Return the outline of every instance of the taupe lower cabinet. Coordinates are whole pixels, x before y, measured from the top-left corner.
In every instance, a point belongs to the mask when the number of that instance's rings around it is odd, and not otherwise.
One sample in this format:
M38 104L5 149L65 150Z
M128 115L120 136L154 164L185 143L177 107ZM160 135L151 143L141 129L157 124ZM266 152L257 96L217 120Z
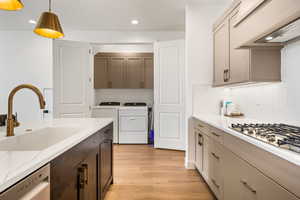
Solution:
M204 148L203 144L204 142L204 134L200 132L196 131L195 134L196 144L195 142L196 146L195 147L196 151L196 155L197 155L195 159L195 165L197 166L198 170L203 171L203 164Z
M261 173L258 170L229 151L223 151L224 161L223 169L224 171L224 199L232 199L240 200L238 199L257 200L297 200L297 198L293 195Z
M117 88L130 88L135 89L142 88L153 89L153 78L154 74L153 67L153 53L99 53L95 55L94 62L94 89Z
M296 196L282 187L280 183L275 182L264 174L254 166L250 164L230 150L225 144L225 137L227 133L225 133L220 130L210 126L196 119L194 121L195 145L195 166L207 183L218 200L299 200ZM267 165L272 168L272 162Z
M280 54L281 47L255 47L248 49L237 49L236 47L240 37L242 36L242 33L237 30L234 25L238 17L239 7L236 7L214 30L214 86L222 86L232 84L244 83L259 82L272 82L281 81L281 52Z

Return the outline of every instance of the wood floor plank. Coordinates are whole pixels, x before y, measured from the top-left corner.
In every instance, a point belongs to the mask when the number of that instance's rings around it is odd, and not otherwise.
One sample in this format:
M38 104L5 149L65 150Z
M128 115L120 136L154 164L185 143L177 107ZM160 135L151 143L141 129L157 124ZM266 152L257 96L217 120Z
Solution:
M184 168L184 152L176 151L155 149L151 146L147 145L114 145L114 182L107 194L105 200L214 200L214 197L197 171L193 170L188 170Z

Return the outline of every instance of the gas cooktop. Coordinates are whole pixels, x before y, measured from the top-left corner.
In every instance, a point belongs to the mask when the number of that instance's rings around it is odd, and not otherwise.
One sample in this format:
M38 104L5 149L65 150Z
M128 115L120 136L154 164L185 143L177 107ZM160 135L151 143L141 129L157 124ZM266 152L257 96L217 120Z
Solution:
M231 124L230 128L243 134L254 138L277 147L287 149L295 152L300 153L300 127L293 126L284 124Z

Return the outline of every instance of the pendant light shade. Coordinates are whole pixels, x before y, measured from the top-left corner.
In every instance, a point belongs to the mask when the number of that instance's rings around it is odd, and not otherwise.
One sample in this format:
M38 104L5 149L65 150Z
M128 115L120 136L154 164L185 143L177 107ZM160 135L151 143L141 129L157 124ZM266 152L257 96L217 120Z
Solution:
M34 30L35 33L41 36L48 38L56 39L58 38L62 38L64 35L62 28L60 24L58 16L55 13L51 12L51 0L49 0L49 11L47 12L43 12L39 19L39 20Z
M54 39L61 38L65 35L64 34L61 26L57 15L51 12L43 12L40 18L34 31L37 34L41 36Z
M21 10L24 6L21 1L22 0L0 0L0 9L3 10L7 10L12 11Z

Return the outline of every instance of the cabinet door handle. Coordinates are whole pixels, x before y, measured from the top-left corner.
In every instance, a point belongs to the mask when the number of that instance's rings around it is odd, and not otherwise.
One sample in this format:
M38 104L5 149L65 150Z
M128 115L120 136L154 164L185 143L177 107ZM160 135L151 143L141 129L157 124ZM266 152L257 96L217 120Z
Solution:
M256 191L256 190L251 187L247 182L248 181L242 180L241 179L241 183L254 194L258 193Z
M143 81L141 82L140 83L140 88L145 88L145 85Z
M198 145L202 146L203 144L203 136L200 134L198 134Z
M112 81L108 81L108 88L112 88Z
M78 183L79 181L79 188L84 189L86 184L87 186L88 184L88 165L86 164L82 164L78 169L78 177L79 175L78 179L79 177Z
M219 189L220 187L216 182L214 179L211 179L213 184Z
M87 184L88 186L88 165L86 164L82 164L78 169L78 194L79 200L85 200L86 186Z
M220 157L218 156L213 152L211 152L212 156L218 160L220 160Z
M79 190L82 189L86 188L85 187L84 173L84 169L82 166L78 168L78 182Z
M220 137L220 135L214 132L211 132L214 136L219 137Z
M89 182L88 177L89 177L88 172L89 174L88 165L86 164L82 164L82 166L84 169L84 174L83 172L84 178L83 176L84 180L84 182L87 186Z
M224 70L223 79L224 77L224 82L228 82L230 79L230 74L229 69L225 69L227 70Z

